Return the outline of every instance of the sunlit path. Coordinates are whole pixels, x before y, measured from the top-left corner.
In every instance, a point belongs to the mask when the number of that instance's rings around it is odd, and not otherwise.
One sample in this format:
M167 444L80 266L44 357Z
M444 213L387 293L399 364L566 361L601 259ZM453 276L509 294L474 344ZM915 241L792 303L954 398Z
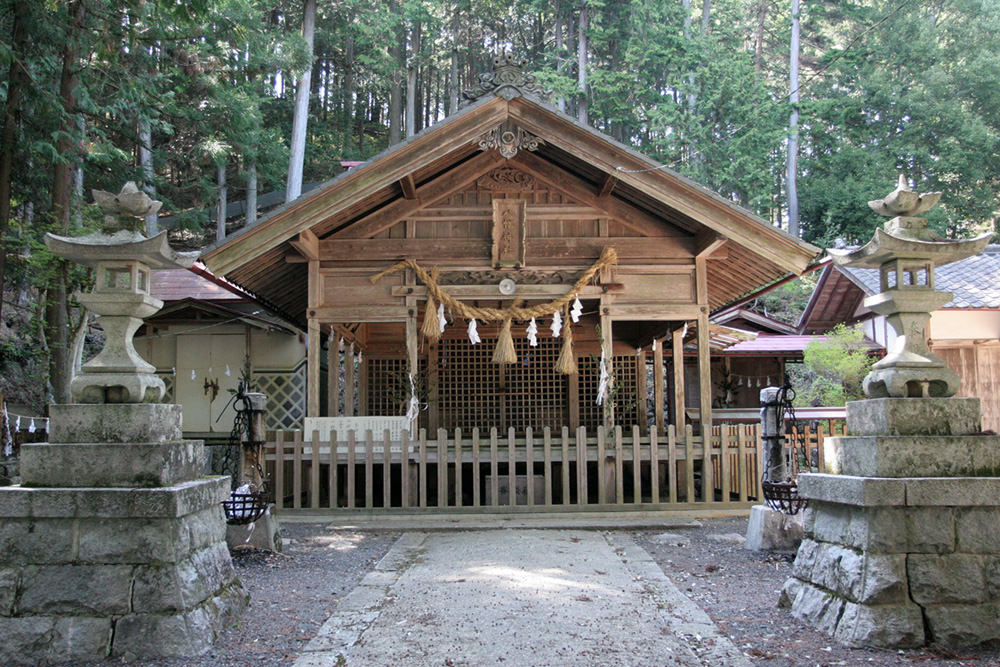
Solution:
M341 603L296 664L301 667L319 665L407 665L737 665L749 663L698 607L680 593L642 549L623 534L575 531L504 530L404 535L377 568Z

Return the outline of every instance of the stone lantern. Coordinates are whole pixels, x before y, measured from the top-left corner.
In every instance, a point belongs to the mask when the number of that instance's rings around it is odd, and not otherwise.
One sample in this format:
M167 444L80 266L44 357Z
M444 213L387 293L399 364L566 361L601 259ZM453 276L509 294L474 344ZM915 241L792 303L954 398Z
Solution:
M867 245L852 251L830 249L829 253L834 263L847 267L877 269L880 273L880 293L865 299L864 305L876 313L883 315L896 336L885 357L874 364L863 385L866 395L873 398L892 397L950 397L958 391L959 377L942 360L931 352L926 343L925 329L931 312L951 301L952 293L934 290L934 268L978 254L983 251L992 237L991 232L970 240L946 240L927 226L927 221L917 215L934 208L942 193L918 193L908 188L905 178L901 174L897 189L882 199L870 201L869 206L879 214L891 217Z
M838 265L879 269L881 292L864 300L865 306L884 316L897 336L863 383L867 399L846 403L847 435L824 440L824 473L805 473L798 476L798 493L809 500L802 539L790 579L784 584L780 603L789 607L793 615L849 645L900 648L935 643L954 648L1000 642L1000 587L995 585L1000 563L1000 436L982 432L980 398L955 396L959 377L928 349L925 330L931 312L951 300L952 295L934 290L934 268L982 252L993 234L969 240L947 240L934 233L918 215L936 205L940 193L921 194L909 189L901 176L898 188L885 198L868 203L878 213L892 217L867 245L852 251L828 251Z
M99 315L107 340L104 348L70 385L75 403L49 405L51 442L26 443L21 450L21 485L0 487L0 561L0 600L19 600L18 604L0 604L0 664L100 661L123 655L152 660L206 653L223 627L242 612L248 602L226 547L226 526L221 503L229 497L229 477L205 477L204 442L183 439L181 405L160 403L164 387L151 366L138 355L131 339L144 319L163 305L149 295L151 269L190 265L192 261L171 251L163 233L149 240L134 228L134 218L160 207L129 183L118 195L94 192L106 215L103 231L76 239L47 235L46 244L56 255L96 268L95 290L77 297L83 305Z
M164 303L150 295L150 270L191 266L193 258L180 255L168 247L165 231L150 239L133 229L135 220L160 208L160 202L153 201L130 182L116 195L94 190L94 197L105 212L104 228L101 232L81 237L65 237L47 234L44 241L53 253L74 262L93 267L97 273L93 292L76 295L81 304L96 314L106 336L105 346L99 354L85 364L71 383L72 399L78 403L123 403L160 402L165 390L164 382L155 375L155 367L143 360L134 348L133 337L145 318L158 311Z

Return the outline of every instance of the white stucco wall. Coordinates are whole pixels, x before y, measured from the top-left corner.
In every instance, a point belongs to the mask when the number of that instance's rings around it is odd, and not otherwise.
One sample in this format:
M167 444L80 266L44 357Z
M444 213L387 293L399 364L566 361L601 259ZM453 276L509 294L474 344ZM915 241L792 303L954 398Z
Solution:
M1000 311L988 310L941 310L933 312L930 323L930 338L936 341L943 340L972 340L995 339L1000 338Z

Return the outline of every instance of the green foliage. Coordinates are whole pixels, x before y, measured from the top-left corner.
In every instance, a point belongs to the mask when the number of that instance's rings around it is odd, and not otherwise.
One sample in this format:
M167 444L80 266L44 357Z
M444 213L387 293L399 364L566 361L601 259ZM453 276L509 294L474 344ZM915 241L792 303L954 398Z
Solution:
M848 401L863 398L862 381L874 362L865 343L865 336L860 325L849 327L843 324L839 324L826 334L826 341L811 343L806 347L802 367L791 367L789 372L797 394L795 404L801 406L843 406Z
M814 272L782 285L749 303L746 307L752 311L778 321L794 325L798 323L812 295L816 285L818 275Z

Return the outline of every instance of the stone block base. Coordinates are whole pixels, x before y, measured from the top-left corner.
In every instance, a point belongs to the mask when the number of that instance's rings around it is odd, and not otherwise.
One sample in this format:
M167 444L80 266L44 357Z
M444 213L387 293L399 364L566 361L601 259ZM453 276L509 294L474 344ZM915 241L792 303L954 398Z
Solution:
M42 489L5 487L0 495L0 638L0 664L43 663L71 660L95 660L126 654L144 657L193 656L206 651L224 624L246 606L247 600L233 568L225 541L225 521L220 503L229 493L228 478L211 478L154 489Z
M789 516L764 505L758 505L751 508L746 537L745 548L756 551L768 551L792 553L798 549L803 537L803 513Z
M935 643L955 648L1000 642L1000 478L875 478L806 474L799 477L799 492L810 500L805 521L805 536L796 555L792 576L782 590L781 604L791 607L792 614L848 645L899 648Z
M282 542L279 523L276 516L272 512L273 504L262 516L252 523L240 525L227 525L226 536L226 541L230 549L249 547L263 551L282 552Z
M204 445L202 440L178 440L165 442L120 444L116 443L25 443L21 449L22 471L22 484L26 486L51 487L120 487L129 488L162 487L201 476L205 463Z

